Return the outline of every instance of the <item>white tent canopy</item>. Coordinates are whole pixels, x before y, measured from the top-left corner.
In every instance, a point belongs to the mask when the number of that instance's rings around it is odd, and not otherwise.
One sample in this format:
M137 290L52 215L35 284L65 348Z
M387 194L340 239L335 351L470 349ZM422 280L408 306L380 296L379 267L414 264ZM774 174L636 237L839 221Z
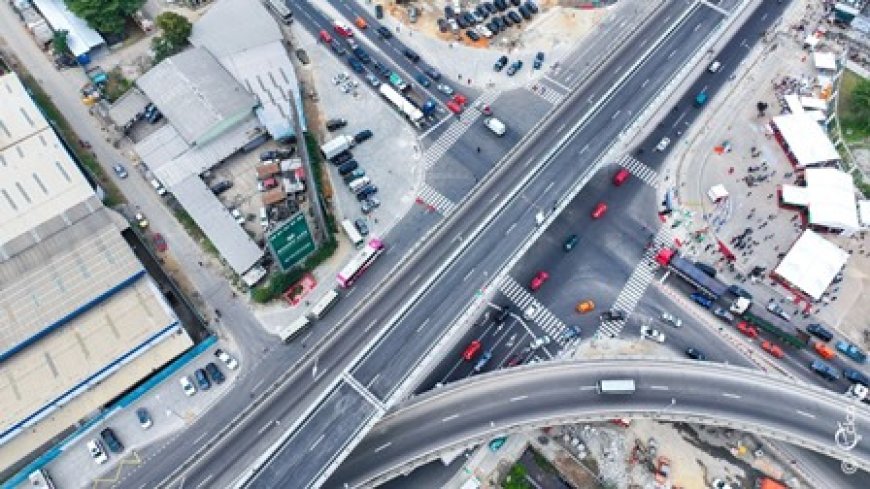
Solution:
M815 300L819 300L838 273L842 270L849 256L848 253L811 230L806 230L794 244L787 254L774 271L779 277L801 290Z
M785 141L790 151L796 159L799 168L840 160L840 155L824 131L814 119L805 113L774 116L773 123Z
M824 70L835 71L837 67L836 62L836 58L834 54L830 52L819 52L817 51L813 53L814 59L814 64L817 69Z
M849 174L833 168L810 168L805 170L805 176L806 186L802 187L787 185L781 186L783 203L807 207L810 224L840 230L847 234L857 232L860 228L853 181Z
M717 202L728 197L729 194L726 188L722 184L718 184L713 186L708 190L707 194L712 202Z

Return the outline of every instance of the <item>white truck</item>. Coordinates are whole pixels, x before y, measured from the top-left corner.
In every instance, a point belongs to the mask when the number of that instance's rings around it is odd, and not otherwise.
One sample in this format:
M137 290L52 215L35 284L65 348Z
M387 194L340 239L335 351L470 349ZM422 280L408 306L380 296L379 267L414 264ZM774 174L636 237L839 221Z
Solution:
M632 379L612 379L610 380L601 380L598 382L597 389L600 394L632 394L636 391L635 381Z
M494 117L489 117L484 120L484 125L488 128L495 134L500 137L506 133L506 126L503 122L498 119Z
M321 147L321 152L326 159L331 159L341 153L349 149L355 145L355 141L352 135L340 135L324 143Z

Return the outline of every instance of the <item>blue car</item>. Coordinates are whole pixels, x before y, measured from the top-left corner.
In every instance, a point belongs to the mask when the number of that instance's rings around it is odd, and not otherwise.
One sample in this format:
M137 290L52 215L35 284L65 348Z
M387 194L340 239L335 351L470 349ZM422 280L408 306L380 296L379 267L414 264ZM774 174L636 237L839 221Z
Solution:
M565 340L569 340L581 336L582 331L580 327L575 325L570 325L563 335L562 338Z
M354 57L350 57L349 59L348 57L348 62L352 69L354 71L358 73L362 73L364 70L363 64L356 58Z
M862 364L866 362L867 356L859 347L844 340L841 340L836 343L837 350L850 358L854 361Z
M487 350L481 357L477 362L474 367L474 372L481 372L491 358L492 358L493 354L492 350Z
M692 300L706 308L710 308L713 303L713 299L700 292L695 292L690 295Z
M424 87L429 87L431 84L430 80L425 75L421 74L417 74L415 78L418 83Z

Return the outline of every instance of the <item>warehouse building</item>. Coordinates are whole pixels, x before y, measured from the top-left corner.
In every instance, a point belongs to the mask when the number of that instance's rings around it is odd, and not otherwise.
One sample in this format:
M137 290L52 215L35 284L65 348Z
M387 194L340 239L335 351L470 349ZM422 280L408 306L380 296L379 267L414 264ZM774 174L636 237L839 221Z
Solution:
M9 468L83 421L95 416L101 408L194 344L161 293L120 233L129 226L121 216L105 208L15 74L0 76L0 90L4 95L0 110L0 254L0 467Z

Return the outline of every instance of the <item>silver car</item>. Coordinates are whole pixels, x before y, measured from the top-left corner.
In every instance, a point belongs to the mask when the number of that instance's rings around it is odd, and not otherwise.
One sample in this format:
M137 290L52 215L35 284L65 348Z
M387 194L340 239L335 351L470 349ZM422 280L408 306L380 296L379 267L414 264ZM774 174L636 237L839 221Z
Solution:
M454 90L449 85L442 83L436 86L437 90L449 96L454 94Z

